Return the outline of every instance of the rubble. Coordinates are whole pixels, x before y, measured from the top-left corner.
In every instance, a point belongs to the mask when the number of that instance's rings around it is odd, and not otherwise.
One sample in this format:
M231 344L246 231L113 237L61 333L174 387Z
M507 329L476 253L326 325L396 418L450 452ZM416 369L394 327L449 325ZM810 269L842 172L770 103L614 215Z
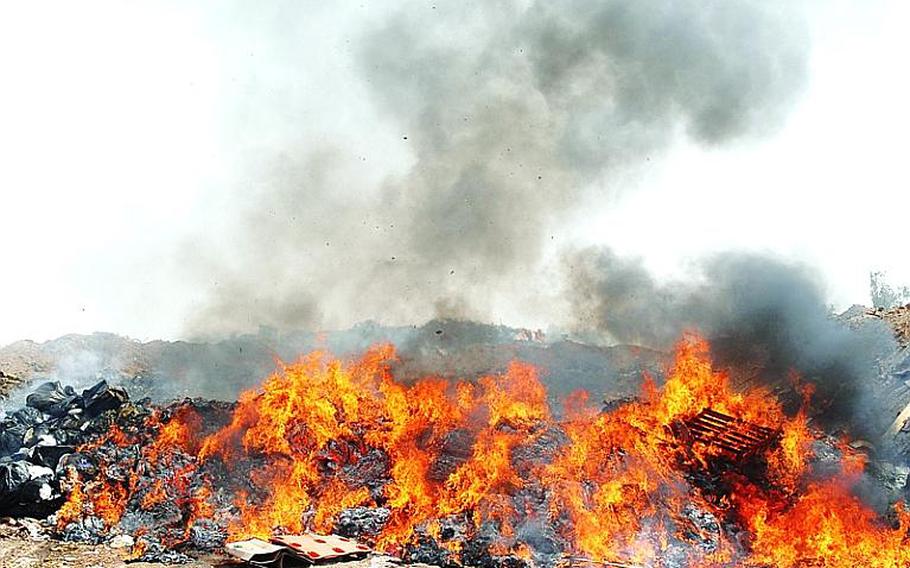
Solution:
M49 527L37 519L29 517L14 518L10 517L0 518L0 537L5 538L17 537L34 541L43 541L49 539Z
M187 400L160 407L146 400L132 403L124 391L102 382L81 393L53 381L39 386L27 399L28 406L9 415L2 427L9 450L1 459L7 475L0 475L0 497L17 502L21 514L51 514L62 504L62 496L76 490L89 492L108 491L129 484L131 493L112 505L118 508L117 516L107 521L104 510L70 519L59 511L43 530L63 540L131 551L130 561L180 564L192 561L189 551L230 551L237 546L225 547L227 533L224 519L236 514L231 490L209 498L216 508L227 512L227 517L186 520L193 506L185 498L201 488L204 480L219 479L218 485L249 482L243 468L256 466L254 462L233 464L234 471L219 470L225 465L214 460L201 469L191 456L169 447L166 461L154 461L146 452L170 419L191 408L212 431L229 421L234 405L201 400ZM450 567L466 563L483 568L526 568L529 560L495 548L503 537L497 523L487 523L474 532L467 517L455 515L440 519L435 538L421 526L416 537L402 552L404 561ZM381 451L339 440L329 443L322 453L322 469L368 488L381 498L381 489L388 481L389 458ZM390 508L361 506L342 509L335 522L335 532L343 538L376 538L391 519ZM532 429L532 442L514 447L513 456L518 470L531 475L530 464L547 462L569 440L559 428ZM524 542L533 543L533 558L542 565L553 566L561 559L566 545L550 526L531 521L517 528ZM443 480L470 456L474 438L456 429L444 441L442 453L427 475ZM517 490L513 498L522 507L543 511L548 504L540 489L532 484ZM446 543L459 543L460 555L453 555ZM79 489L72 482L79 478Z
M352 507L343 510L340 514L335 526L335 533L350 538L357 538L365 536L377 537L388 521L391 511L386 507Z
M23 382L22 379L16 376L0 370L0 399L5 398L7 394L17 387Z
M154 539L144 538L139 539L141 553L129 559L130 562L144 562L171 565L178 565L189 564L193 562L193 558L185 554L167 547L161 543Z
M871 460L867 469L868 474L877 481L876 486L894 501L904 499L908 496L910 473L910 467L881 460Z
M886 321L893 329L899 341L904 345L910 344L910 304L887 308L880 307L867 310L866 314Z

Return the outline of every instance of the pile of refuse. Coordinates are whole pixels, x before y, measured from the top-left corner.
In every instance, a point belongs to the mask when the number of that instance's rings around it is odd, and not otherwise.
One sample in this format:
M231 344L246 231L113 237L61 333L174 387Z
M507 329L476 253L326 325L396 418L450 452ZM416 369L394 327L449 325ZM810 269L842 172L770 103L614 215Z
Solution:
M574 518L555 496L559 489L610 487L614 471L624 476L630 464L668 473L680 498L671 503L655 492L655 525L661 531L648 536L661 545L659 566L688 567L690 558L707 558L743 541L744 523L725 509L735 486L773 495L782 510L792 510L794 502L769 474L769 457L779 456L784 432L708 406L665 424L666 432L633 461L631 449L649 436L640 426L630 443L620 437L632 427L630 417L650 417L656 403L623 397L574 421L556 421L549 411L525 420L487 419L458 425L418 423L405 437L410 453L369 441L371 437L391 432L395 422L380 413L358 415L319 391L282 391L282 387L313 386L313 376L286 371L234 403L191 398L163 403L131 399L124 388L102 381L80 392L56 382L45 382L27 397L25 407L0 416L0 509L2 515L47 519L16 528L68 541L128 549L132 561L186 564L203 554L225 554L253 565L278 567L359 558L372 552L395 554L401 561L447 567L516 568L564 566L567 561L591 561L570 538L600 521L596 515ZM424 521L408 526L415 508L392 499L401 468L419 461L413 457L428 457L417 479L443 495L470 466L478 465L481 485L465 484L468 492L486 492L487 502L429 509ZM837 438L805 430L805 478L840 475L844 464L866 463L868 459ZM844 532L843 543L855 534L895 544L890 548L854 547L897 558L910 542L905 525L860 507L864 526ZM865 469L869 492L890 503L910 496L909 467L871 459ZM289 397L315 407L325 401L344 421L345 430L312 443L318 420L285 404ZM501 396L476 397L478 410L502 412L508 392L527 392L531 382L506 383L506 376L453 390L477 389ZM603 470L546 469L579 445L577 438L599 444ZM630 506L641 479L631 475L605 519L622 508L632 536L637 540L643 508ZM368 375L419 410L435 381L395 389L386 374ZM850 494L840 501L837 492L820 510L834 516L842 505L861 506ZM375 401L366 382L347 382L365 406ZM677 387L720 375L672 375ZM304 483L289 475L299 470L316 479L305 493L294 494ZM286 444L278 449L251 446L254 435ZM592 427L609 423L613 439ZM293 420L269 421L270 410ZM493 507L490 515L479 517L480 506ZM401 522L406 530L387 538ZM496 440L511 444L500 452ZM526 412L531 405L508 407ZM558 472L551 479L539 473Z
M172 564L187 563L200 553L223 553L254 565L284 566L323 561L359 558L366 554L391 515L389 508L356 506L344 509L327 534L283 534L266 541L253 539L228 543L228 524L240 517L236 495L245 494L256 500L265 488L252 472L269 460L268 455L223 462L219 459L201 462L168 437L168 427L182 421L174 418L199 417L199 437L207 436L229 424L237 404L192 398L161 404L146 399L132 401L124 389L103 381L81 392L57 382L44 383L28 396L24 407L0 417L0 511L11 517L45 520L32 523L45 538L130 549L131 560ZM471 518L461 515L440 520L443 538L465 540L462 558L480 567L525 566L525 560L492 549L499 533L489 525L469 538ZM388 481L388 459L375 449L351 463L338 464L328 448L323 467L340 468L339 475L379 488ZM422 529L414 542L400 551L403 561L453 566L450 552ZM470 440L454 432L446 440L443 455L431 475L444 476L470 454ZM543 434L533 447L519 448L516 456L531 460L551 453L563 438ZM551 555L556 556L562 548L554 542ZM329 444L340 452L344 443Z
M0 418L0 510L11 516L24 515L42 517L52 513L60 506L64 498L60 484L70 456L74 456L77 448L106 434L125 405L134 415L148 415L148 410L141 405L131 404L126 390L101 381L78 394L71 386L63 386L58 382L44 383L27 397L26 406Z

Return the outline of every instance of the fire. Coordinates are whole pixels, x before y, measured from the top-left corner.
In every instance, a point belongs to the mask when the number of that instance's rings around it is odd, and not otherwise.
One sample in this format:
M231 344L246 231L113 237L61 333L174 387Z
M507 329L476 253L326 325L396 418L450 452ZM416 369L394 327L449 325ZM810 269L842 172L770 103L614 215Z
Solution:
M210 503L212 496L212 492L207 486L202 486L195 490L186 501L189 506L184 531L184 539L188 538L195 523L200 520L211 518L215 512Z
M163 502L167 499L167 494L162 481L157 479L151 490L148 491L141 501L141 507L144 509L150 509Z
M88 514L97 517L109 528L115 526L119 521L126 507L128 492L126 487L110 479L104 471L102 463L98 477L82 485L75 474L68 475L69 481L72 486L67 500L57 513L57 526L62 528L67 524Z
M783 568L795 568L806 565L808 559L821 566L885 568L910 567L910 547L907 536L910 526L910 514L899 504L895 512L898 518L898 527L892 530L883 530L875 514L856 497L841 483L828 481L824 483L811 483L790 509L775 513L768 504L759 503L746 519L753 536L751 561L758 563Z
M82 517L85 506L85 496L81 485L78 480L70 479L73 483L66 501L57 512L57 523L58 527L62 528L70 522Z
M107 527L112 527L119 521L126 507L126 501L128 497L127 492L121 484L112 481L105 476L103 476L96 486L91 487L91 492L93 513L102 520Z
M152 463L157 463L162 458L167 459L168 454L175 448L194 453L199 449L193 434L201 430L201 418L188 407L180 407L172 418L163 423L159 413L152 414L147 421L147 426L158 429L158 434L153 443L143 450L145 458Z
M231 539L307 530L332 531L341 512L352 507L385 507L389 517L373 540L377 549L399 553L423 533L457 555L462 545L442 538L441 519L467 519L470 531L493 526L500 540L491 544L491 551L527 559L535 557L532 543L522 541L516 527L529 520L552 527L570 554L594 561L659 565L673 543L698 541L687 560L690 566L859 566L904 567L910 565L910 515L899 507L889 525L849 492L857 462L845 457L843 474L833 479L815 479L811 463L813 433L804 408L790 417L771 393L759 388L740 393L731 387L727 374L712 367L708 342L689 334L677 345L675 361L662 385L647 377L639 398L604 412L584 393L575 393L556 413L535 367L515 361L502 373L459 382L428 377L407 385L393 378L394 348L375 346L354 362L343 362L318 351L280 368L258 389L243 393L226 426L204 435L200 418L188 409L154 421L158 436L141 451L145 463L169 465L176 451L195 455L194 462L174 467L173 486L147 489L143 507L184 494L186 533L197 520L217 516L212 497L219 491L232 490L234 513L228 527ZM759 454L747 456L749 467L720 466L735 459L702 437L686 443L681 435L704 411L767 434L731 434L753 444ZM191 483L194 475L212 462L221 464L245 482L233 488ZM85 510L86 497L77 485L59 516L70 520ZM90 499L96 511L107 506L115 512L128 496L109 486L106 501ZM727 522L745 530L749 538L735 540L718 527ZM368 484L357 468L380 470L381 483ZM712 485L692 482L698 476L712 475Z

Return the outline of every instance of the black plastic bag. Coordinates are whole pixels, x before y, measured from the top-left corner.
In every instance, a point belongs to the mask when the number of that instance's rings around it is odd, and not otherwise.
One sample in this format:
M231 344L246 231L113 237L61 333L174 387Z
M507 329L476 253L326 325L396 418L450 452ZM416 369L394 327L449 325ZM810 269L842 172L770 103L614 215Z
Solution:
M97 416L106 411L117 408L129 400L128 393L121 387L111 386L103 380L92 387L83 391L82 398L86 416L91 417Z
M62 387L60 383L55 381L44 383L27 396L26 401L27 406L38 410L51 416L58 417L65 415L69 410L78 406L80 401L80 398L71 386Z

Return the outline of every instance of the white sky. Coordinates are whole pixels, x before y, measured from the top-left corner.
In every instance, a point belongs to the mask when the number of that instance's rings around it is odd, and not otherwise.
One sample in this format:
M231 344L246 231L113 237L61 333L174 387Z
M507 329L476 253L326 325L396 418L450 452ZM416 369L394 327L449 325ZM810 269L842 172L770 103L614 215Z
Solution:
M218 204L217 188L243 168L237 160L266 136L286 139L282 123L251 115L238 123L225 93L234 97L246 87L237 84L237 46L225 45L210 17L216 5L144 2L63 2L50 8L47 3L1 2L0 7L0 344L23 338L41 340L72 332L111 331L145 339L177 337L194 293L166 280L155 259L205 218L200 212ZM581 242L606 242L622 253L641 255L656 273L674 273L683 261L707 252L732 249L767 251L812 263L824 274L832 304L868 303L868 272L885 269L894 283L910 283L907 221L910 217L910 175L906 162L910 91L906 58L910 51L910 1L868 2L876 8L862 11L843 1L817 25L809 87L784 129L768 139L721 150L681 145L618 193L600 214L587 217L573 236ZM312 21L304 25L312 78L296 96L309 98L306 137L350 136L352 145L381 144L379 133L394 127L376 119L355 76L347 41L376 11L353 4L342 10L314 3ZM391 155L388 162L375 164L376 174L401 168L408 156ZM251 60L252 76L269 82L268 62ZM238 139L238 130L251 132L249 145L226 145Z

